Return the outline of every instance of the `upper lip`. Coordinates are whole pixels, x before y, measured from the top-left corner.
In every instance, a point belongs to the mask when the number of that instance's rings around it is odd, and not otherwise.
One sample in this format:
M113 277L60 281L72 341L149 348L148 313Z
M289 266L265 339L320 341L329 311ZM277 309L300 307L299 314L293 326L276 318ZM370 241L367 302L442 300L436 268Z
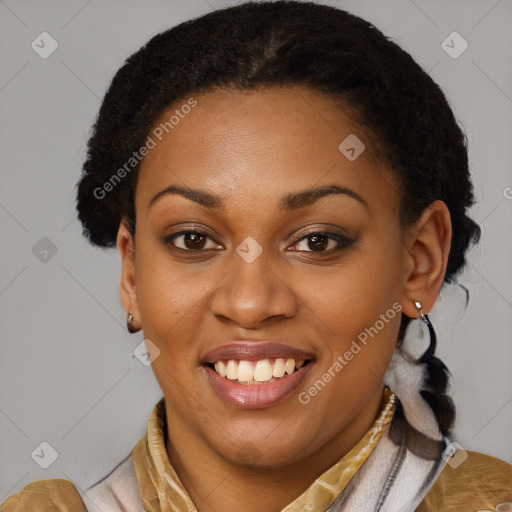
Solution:
M228 360L230 359L256 361L264 359L279 358L292 358L296 360L300 360L313 359L314 357L312 353L304 351L295 347L272 341L260 341L256 342L238 341L233 342L217 347L207 352L202 360L204 364L214 363L220 360Z

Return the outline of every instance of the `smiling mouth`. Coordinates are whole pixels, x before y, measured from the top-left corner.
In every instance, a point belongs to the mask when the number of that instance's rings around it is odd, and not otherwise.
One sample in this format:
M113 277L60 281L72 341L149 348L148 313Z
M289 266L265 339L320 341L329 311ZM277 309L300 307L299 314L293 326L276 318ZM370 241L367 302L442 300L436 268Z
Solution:
M311 363L313 360L307 359L296 360L292 358L267 358L256 361L231 359L227 360L219 360L214 363L207 363L206 365L221 377L238 384L253 385L263 385L278 381L298 371L303 367Z

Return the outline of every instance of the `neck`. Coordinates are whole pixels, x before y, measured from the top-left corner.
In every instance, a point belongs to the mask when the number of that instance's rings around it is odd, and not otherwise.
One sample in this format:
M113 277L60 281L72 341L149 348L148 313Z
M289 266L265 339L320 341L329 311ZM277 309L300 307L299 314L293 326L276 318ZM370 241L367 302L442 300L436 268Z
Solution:
M318 450L297 462L279 467L253 466L246 466L235 464L223 457L182 424L175 422L167 422L166 448L170 462L198 510L202 512L218 512L228 510L244 510L244 512L254 512L263 510L279 512L296 499L323 473L336 463L356 445L371 427L380 411L382 396L382 388L367 403L359 416ZM176 420L176 415L169 409L166 401L166 417Z

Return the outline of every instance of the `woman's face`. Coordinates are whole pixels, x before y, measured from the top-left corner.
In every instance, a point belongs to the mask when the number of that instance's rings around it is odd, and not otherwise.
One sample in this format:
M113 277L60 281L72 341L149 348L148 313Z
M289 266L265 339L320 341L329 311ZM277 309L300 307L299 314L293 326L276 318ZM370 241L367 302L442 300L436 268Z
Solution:
M248 92L215 92L194 96L197 104L189 109L176 105L162 116L163 123L179 110L179 121L151 133L156 145L142 161L136 192L136 228L133 276L136 302L131 304L145 335L161 351L151 365L165 396L170 433L207 452L229 461L275 467L299 461L354 434L350 448L374 421L382 395L382 378L394 350L399 327L401 304L409 300L405 295L406 264L398 214L399 198L393 173L372 161L373 145L360 128L325 96L305 89L285 87Z

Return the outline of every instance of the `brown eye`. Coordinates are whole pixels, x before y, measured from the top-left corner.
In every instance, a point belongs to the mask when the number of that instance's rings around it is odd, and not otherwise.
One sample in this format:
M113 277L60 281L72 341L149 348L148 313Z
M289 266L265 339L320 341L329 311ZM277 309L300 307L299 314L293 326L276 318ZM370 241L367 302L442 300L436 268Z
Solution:
M185 251L200 251L204 249L210 249L219 248L218 244L214 243L206 233L199 231L184 231L170 235L164 238L164 244L170 244L178 249ZM210 241L210 247L207 246Z
M326 249L328 245L330 240L327 236L321 235L320 236L316 235L311 235L307 237L308 241L308 248L316 252L317 251L322 251Z
M314 232L308 234L297 241L292 245L297 247L297 250L305 252L326 253L330 253L349 246L353 241L344 236L337 233L327 232Z

